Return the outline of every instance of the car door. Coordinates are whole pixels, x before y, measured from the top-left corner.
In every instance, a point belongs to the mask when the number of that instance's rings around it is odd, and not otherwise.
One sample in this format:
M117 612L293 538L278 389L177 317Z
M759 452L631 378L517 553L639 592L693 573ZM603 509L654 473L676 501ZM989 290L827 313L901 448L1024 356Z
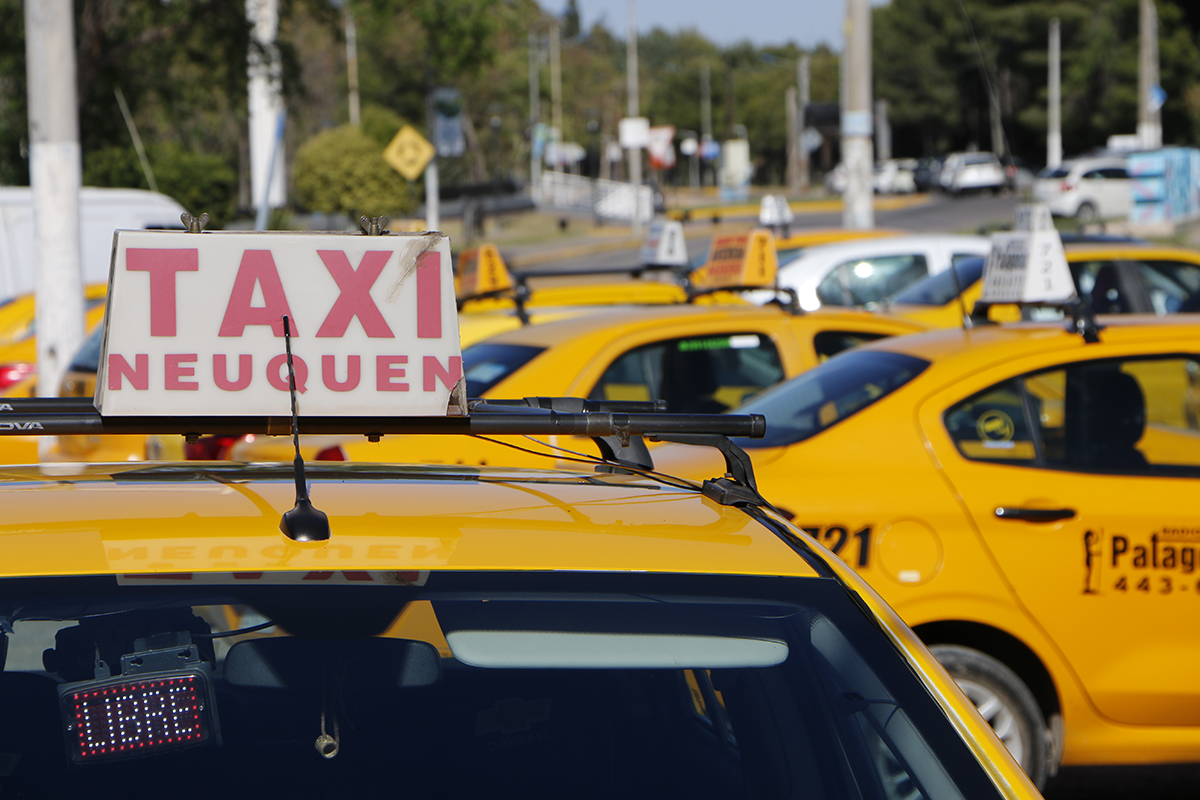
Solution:
M1200 608L1200 425L1192 411L1200 362L1195 342L1188 352L1106 357L1100 349L1073 356L1082 360L1011 371L965 398L942 392L921 411L922 425L945 471L1020 604L1053 639L1100 713L1120 723L1154 725L1200 725L1200 626L1195 624Z

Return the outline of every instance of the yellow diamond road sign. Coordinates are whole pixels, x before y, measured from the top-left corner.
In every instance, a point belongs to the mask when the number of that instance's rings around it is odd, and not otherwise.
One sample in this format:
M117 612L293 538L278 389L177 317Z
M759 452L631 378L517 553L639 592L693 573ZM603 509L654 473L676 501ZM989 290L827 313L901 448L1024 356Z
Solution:
M383 153L385 161L407 179L413 182L419 177L435 154L434 146L410 125L405 125L393 138Z

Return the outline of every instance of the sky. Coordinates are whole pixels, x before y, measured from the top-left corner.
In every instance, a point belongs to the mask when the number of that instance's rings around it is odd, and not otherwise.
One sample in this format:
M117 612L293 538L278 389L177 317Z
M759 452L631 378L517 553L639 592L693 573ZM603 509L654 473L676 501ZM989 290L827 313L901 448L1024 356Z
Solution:
M719 45L726 46L746 40L758 46L783 44L790 40L806 48L825 42L836 50L841 50L844 9L843 0L635 0L637 24L640 33L645 33L658 26L672 32L682 28L695 28L707 38ZM601 21L614 33L623 34L626 29L627 0L576 0L584 30ZM565 9L566 0L542 0L542 7L550 11ZM871 0L874 5L884 4L888 0Z

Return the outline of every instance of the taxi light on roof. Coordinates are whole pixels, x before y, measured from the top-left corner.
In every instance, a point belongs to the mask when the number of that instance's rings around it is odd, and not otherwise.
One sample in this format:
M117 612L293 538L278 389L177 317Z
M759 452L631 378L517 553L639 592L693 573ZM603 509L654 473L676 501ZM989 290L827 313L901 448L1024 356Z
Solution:
M104 417L219 416L284 416L290 404L281 318L291 319L299 411L304 417L445 416L466 403L448 239L442 234L347 235L330 233L119 231L115 234L103 344L96 384L95 406Z
M714 237L707 263L693 271L689 278L694 289L708 291L726 288L767 287L775 284L778 267L778 260L773 236L767 229L757 229L748 233Z
M94 682L68 689L61 694L60 702L65 724L69 755L76 764L95 763L138 757L203 745L213 738L211 690L207 675L200 671L175 673L163 673L157 676Z
M1077 299L1074 283L1066 260L1060 235L1054 226L1050 211L1045 204L1021 204L1016 208L1014 230L992 234L992 247L985 263L980 303L1068 303Z
M515 286L512 277L494 244L483 244L479 248L464 251L459 255L458 272L455 282L456 297L459 301L510 290Z

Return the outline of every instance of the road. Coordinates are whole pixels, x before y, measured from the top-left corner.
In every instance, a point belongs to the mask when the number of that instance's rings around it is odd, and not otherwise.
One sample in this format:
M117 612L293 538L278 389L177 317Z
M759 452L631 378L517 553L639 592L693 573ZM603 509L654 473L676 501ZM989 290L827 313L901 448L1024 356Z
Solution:
M993 196L988 193L957 198L941 195L931 196L928 202L905 208L876 212L876 226L920 233L948 232L961 233L975 233L981 228L1010 222L1019 199L1014 195ZM581 269L587 267L631 266L637 263L637 248L629 247L585 253L586 247L581 246L576 254L552 261L534 258L534 250L519 247L503 248L506 257L515 269ZM694 257L707 251L715 226L706 219L685 223L685 235L689 254ZM841 212L797 214L791 231L842 227ZM746 228L756 224L756 218L748 217L743 220L722 218L721 231L729 231L732 223L743 223ZM526 265L521 264L524 259L530 259Z

